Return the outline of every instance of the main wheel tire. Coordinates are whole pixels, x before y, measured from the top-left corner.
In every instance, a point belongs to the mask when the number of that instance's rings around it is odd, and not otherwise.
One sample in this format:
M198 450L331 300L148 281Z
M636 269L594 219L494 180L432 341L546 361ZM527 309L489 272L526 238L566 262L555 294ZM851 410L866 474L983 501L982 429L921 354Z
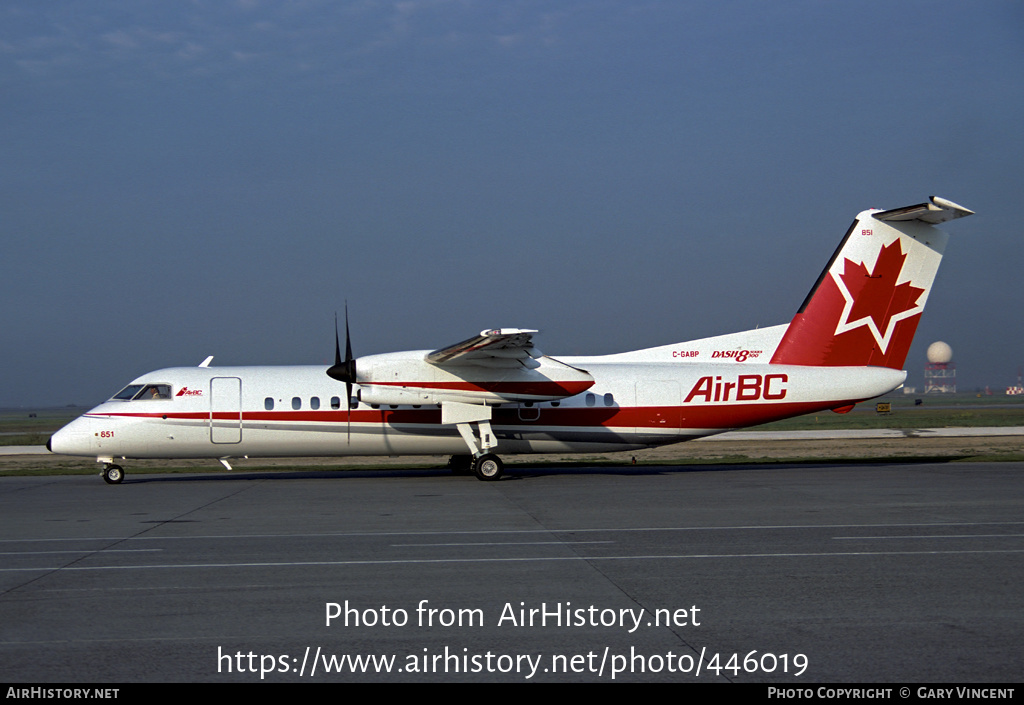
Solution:
M472 456L468 455L452 455L449 460L447 467L456 475L470 475L474 470L474 462Z
M485 481L492 481L500 479L503 474L503 463L497 455L493 454L485 454L476 460L474 466L474 471L478 479Z
M102 474L104 481L108 484L120 484L124 478L124 472L122 467L118 465L109 465L104 467Z

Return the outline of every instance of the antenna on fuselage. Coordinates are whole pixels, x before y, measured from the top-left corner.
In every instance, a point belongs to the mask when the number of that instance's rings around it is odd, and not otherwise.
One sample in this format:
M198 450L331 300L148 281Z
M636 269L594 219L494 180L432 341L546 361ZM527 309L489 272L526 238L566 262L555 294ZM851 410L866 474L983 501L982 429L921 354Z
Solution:
M203 368L209 367L214 357L213 355L207 357L200 363L198 367Z

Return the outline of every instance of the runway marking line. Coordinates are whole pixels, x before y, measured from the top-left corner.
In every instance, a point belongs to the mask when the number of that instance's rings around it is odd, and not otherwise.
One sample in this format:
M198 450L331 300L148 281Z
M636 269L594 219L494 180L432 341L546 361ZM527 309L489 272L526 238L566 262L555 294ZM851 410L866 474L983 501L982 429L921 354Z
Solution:
M0 572L87 571L124 570L229 568L229 569L315 566L392 565L407 564L534 562L567 561L681 560L690 559L845 557L860 556L935 555L967 555L1024 553L1024 549L999 550L933 551L880 551L793 553L733 554L692 554L670 555L529 557L408 559L278 562L246 563L174 564L110 566L88 566L33 568L0 568Z
M1024 521L1002 521L998 522L964 522L865 524L753 525L660 527L577 528L509 529L473 530L424 530L420 531L340 532L285 534L245 534L223 535L163 536L146 535L113 537L72 537L0 539L0 544L11 543L38 543L69 541L164 541L230 539L239 540L273 538L295 538L299 539L340 537L349 538L372 538L394 536L429 536L545 534L664 532L773 530L819 529L935 528L946 527L1022 526Z

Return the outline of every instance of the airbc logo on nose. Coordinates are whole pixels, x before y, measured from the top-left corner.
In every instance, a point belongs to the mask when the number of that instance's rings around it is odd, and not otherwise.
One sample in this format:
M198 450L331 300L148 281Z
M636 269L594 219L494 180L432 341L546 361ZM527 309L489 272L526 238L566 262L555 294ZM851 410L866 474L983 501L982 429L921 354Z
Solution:
M753 374L751 375L739 375L735 381L724 381L721 376L702 376L695 384L685 399L685 403L689 403L695 399L700 398L707 402L749 401L766 400L772 401L784 399L787 393L788 374L773 374L765 375Z
M179 397L184 396L202 396L202 390L198 390L190 389L186 387L182 387L179 391L175 396Z

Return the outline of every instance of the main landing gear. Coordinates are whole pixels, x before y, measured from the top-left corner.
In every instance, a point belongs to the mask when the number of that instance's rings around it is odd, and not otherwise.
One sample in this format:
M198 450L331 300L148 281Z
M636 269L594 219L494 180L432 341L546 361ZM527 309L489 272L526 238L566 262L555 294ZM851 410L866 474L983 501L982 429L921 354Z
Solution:
M447 466L455 475L469 475L473 473L473 469L474 461L472 455L452 455L449 460Z
M503 463L499 457L495 454L488 453L477 458L474 463L474 471L478 479L485 481L491 481L500 479L503 474Z
M464 475L475 474L478 479L485 481L499 480L502 476L504 464L496 454L490 453L485 453L474 459L471 455L452 455L447 465L455 475Z
M107 484L120 484L124 478L124 471L122 467L118 465L110 463L106 463L101 471L101 475Z
M454 424L467 447L472 455L454 455L449 462L449 467L458 474L468 473L470 467L479 480L491 481L500 479L503 473L503 463L497 455L490 451L499 445L490 423L493 409L485 404L471 404L456 402L442 402L442 424Z

